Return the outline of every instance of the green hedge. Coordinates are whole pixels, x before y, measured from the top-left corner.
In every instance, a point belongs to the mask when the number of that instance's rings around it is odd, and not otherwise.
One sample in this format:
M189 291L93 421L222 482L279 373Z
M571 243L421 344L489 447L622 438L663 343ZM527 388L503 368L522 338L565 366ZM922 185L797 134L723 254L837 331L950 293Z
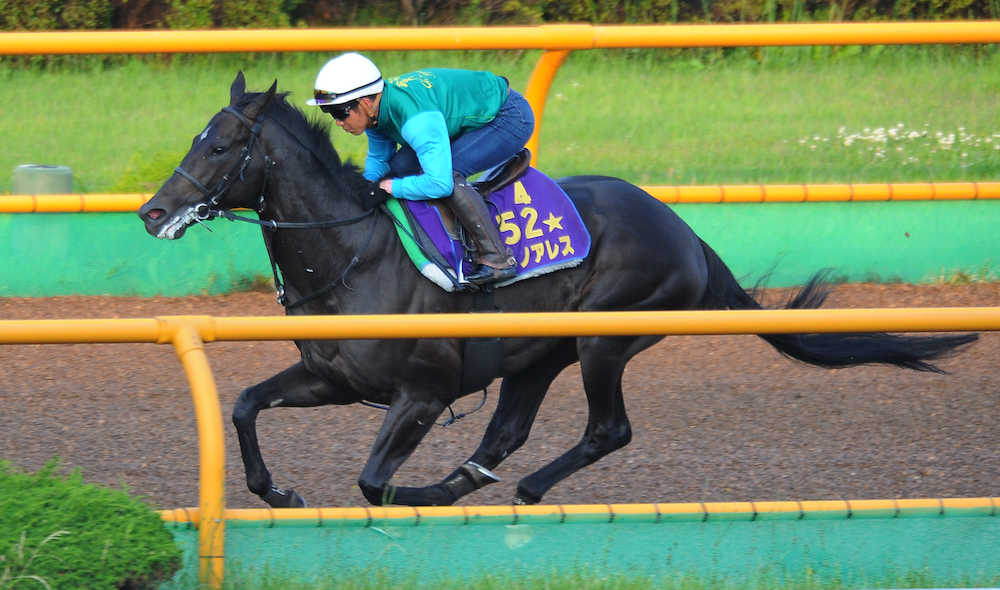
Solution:
M84 483L78 470L64 477L57 476L58 460L52 460L36 475L18 471L6 462L0 461L0 590L12 590L20 588L62 588L78 590L155 588L172 577L181 565L181 554L158 514L123 490L110 490Z

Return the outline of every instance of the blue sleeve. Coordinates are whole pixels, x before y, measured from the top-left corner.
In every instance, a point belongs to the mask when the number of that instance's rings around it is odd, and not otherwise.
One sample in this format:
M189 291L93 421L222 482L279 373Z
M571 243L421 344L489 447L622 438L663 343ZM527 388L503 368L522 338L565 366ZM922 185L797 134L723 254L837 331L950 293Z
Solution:
M394 179L392 186L392 192L394 196L411 200L422 200L446 197L451 195L453 191L452 160L450 139L443 115L437 111L428 111L413 116L404 124L401 130L402 137L415 152L422 170L422 174Z
M390 139L381 134L367 129L366 134L368 138L368 150L366 158L363 176L370 181L377 181L385 177L390 172L389 160L396 150L396 143Z

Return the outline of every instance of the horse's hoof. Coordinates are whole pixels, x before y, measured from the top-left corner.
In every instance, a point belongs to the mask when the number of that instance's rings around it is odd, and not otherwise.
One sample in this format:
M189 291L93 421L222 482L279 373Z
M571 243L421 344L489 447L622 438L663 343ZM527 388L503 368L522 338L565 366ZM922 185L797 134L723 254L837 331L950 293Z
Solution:
M286 490L272 486L271 488L262 498L267 504L274 508L303 508L307 506L306 502L298 493L293 490Z
M500 482L501 478L491 470L472 461L467 461L461 468L465 473L467 477L471 479L478 489L492 483Z

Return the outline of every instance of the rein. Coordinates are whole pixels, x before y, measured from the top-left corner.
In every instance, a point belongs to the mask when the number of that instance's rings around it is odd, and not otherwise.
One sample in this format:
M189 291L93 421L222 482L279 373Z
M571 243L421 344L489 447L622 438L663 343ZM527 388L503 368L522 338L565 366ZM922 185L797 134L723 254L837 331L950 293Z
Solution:
M227 210L209 210L209 211L212 217L221 217L233 221L238 221L250 223L258 225L263 228L275 231L279 229L306 229L329 228L350 225L359 222L375 213L375 208L364 213L354 217L338 220L331 220L312 222L285 222L273 220L263 220L237 215Z

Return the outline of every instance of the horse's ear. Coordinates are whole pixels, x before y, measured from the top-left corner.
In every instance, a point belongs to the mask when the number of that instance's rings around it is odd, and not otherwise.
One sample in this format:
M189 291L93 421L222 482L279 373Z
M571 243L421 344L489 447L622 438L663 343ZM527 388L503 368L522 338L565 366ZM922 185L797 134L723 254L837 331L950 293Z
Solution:
M231 105L235 105L240 98L245 94L246 82L242 70L239 70L231 86L230 92L231 96Z
M264 110L276 93L277 84L277 80L275 80L267 91L259 94L247 106L244 110L244 115L248 118L252 120L256 119L259 114Z

